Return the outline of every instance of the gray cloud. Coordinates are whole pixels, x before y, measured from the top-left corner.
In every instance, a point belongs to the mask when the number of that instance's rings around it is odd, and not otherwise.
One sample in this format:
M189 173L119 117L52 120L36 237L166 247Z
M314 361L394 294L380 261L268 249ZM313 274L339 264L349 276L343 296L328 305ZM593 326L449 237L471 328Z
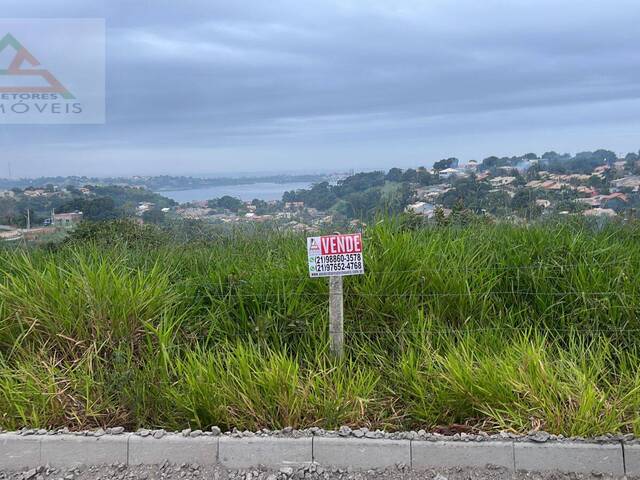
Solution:
M480 157L494 153L510 154L551 149L572 151L601 146L623 151L639 149L637 109L640 103L640 62L638 25L640 6L637 1L554 0L419 1L347 0L220 1L152 2L77 0L8 0L5 16L103 17L107 18L107 124L103 126L3 126L0 140L21 174L64 173L208 172L241 170L335 168L425 164L444 156Z

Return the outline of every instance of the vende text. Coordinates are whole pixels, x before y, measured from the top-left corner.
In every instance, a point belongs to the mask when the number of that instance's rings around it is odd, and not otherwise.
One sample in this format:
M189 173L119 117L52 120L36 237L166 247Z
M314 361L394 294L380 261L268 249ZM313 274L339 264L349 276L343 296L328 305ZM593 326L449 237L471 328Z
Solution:
M351 253L358 253L362 251L362 247L361 234L351 234L347 235L343 235L325 236L321 237L321 247L322 255L346 254Z

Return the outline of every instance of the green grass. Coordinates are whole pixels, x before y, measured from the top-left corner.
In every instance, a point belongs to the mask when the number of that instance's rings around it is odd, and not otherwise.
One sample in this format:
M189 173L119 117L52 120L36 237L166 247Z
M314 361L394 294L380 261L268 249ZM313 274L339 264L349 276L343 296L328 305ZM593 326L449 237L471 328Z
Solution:
M535 427L566 435L597 435L609 432L640 432L640 322L640 225L610 225L597 229L584 224L521 226L480 225L412 230L386 220L364 231L367 275L345 279L345 321L347 356L338 362L328 354L327 321L327 280L307 278L304 238L274 231L234 232L183 244L146 231L113 234L119 240L92 242L89 237L54 248L0 250L0 426L4 428L69 426L75 428L122 425L129 427L204 428L214 425L246 429L319 426L332 429L344 424L390 429L429 428L462 423L481 430L525 432Z

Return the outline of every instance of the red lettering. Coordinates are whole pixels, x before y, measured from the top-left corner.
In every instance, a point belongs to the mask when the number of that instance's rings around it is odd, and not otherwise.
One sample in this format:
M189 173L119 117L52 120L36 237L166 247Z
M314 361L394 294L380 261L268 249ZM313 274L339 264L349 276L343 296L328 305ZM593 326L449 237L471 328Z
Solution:
M350 235L343 235L325 236L321 237L321 253L324 255L329 255L351 253L360 253L362 250L361 234L352 234Z

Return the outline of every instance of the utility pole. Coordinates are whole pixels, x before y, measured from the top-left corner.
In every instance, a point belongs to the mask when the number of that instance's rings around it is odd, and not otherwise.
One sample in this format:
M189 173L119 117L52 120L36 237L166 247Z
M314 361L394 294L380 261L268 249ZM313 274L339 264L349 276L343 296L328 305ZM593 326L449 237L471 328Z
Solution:
M30 209L27 209L27 220L26 229L29 230L30 230L31 226L30 215Z
M329 330L331 346L331 353L338 358L342 358L344 354L344 330L343 285L343 276L329 276L329 286L330 290L329 321L330 321Z

